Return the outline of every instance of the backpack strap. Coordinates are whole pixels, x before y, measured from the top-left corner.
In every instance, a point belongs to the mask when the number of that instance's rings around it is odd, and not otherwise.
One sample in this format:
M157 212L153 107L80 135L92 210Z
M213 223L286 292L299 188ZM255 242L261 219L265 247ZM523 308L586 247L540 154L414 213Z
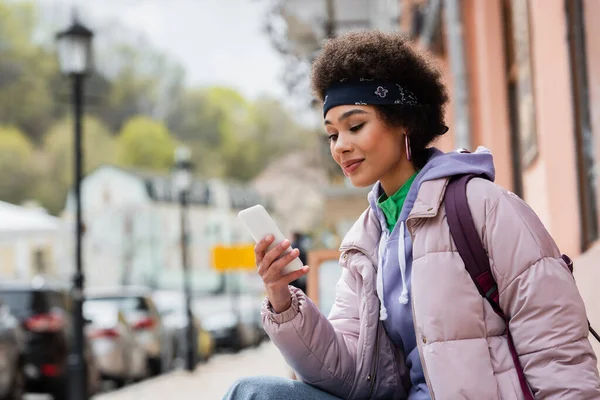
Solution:
M455 176L451 179L446 190L444 202L447 220L452 238L469 274L482 297L486 298L494 310L505 322L507 338L510 351L525 400L534 400L533 396L526 380L509 328L509 319L502 310L499 304L499 296L498 287L491 271L488 255L482 243L473 220L467 197L467 182L478 176L471 174Z

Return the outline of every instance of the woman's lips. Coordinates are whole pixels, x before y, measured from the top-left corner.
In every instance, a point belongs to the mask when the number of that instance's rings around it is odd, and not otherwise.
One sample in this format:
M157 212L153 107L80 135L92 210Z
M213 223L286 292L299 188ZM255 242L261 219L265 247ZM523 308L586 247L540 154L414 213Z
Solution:
M364 160L358 160L356 161L351 163L343 167L343 170L346 175L349 175L356 171L360 166Z

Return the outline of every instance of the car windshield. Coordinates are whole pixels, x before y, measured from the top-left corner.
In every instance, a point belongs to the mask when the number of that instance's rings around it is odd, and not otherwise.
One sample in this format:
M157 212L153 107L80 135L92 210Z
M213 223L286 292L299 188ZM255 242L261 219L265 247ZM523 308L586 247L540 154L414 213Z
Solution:
M103 302L86 301L83 306L83 311L85 318L89 319L94 323L100 325L112 325L116 323L118 319L118 307L114 304Z
M159 313L163 315L169 313L183 313L185 310L185 304L183 296L177 294L165 293L156 293L153 297L154 302Z
M58 292L45 290L2 290L0 293L0 298L2 302L9 306L12 312L19 318L26 318L32 315L48 313L57 308L62 310L66 309L65 296Z
M126 313L135 312L148 312L149 308L148 304L143 297L123 296L111 296L109 297L104 297L90 298L86 300L86 303L93 304L101 304L117 306L119 307L119 309Z

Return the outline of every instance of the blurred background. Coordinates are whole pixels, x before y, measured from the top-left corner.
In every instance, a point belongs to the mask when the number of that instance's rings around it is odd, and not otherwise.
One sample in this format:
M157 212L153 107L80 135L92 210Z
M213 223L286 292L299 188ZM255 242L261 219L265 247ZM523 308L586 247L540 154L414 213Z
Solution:
M337 249L346 231L367 206L367 189L353 188L330 158L318 104L311 96L308 81L311 62L327 38L355 29L375 29L404 32L420 47L432 52L452 96L446 113L450 131L435 145L445 151L484 145L494 153L497 182L528 201L564 252L575 258L575 273L592 325L600 325L599 278L597 167L600 158L600 25L592 23L600 16L599 0L0 0L0 399L20 399L24 392L61 399L161 399L173 392L182 398L219 399L238 377L261 374L292 377L292 372L261 328L260 309L265 292L252 264L252 240L237 218L239 210L257 204L264 205L312 268L307 278L296 282L328 314L340 272Z

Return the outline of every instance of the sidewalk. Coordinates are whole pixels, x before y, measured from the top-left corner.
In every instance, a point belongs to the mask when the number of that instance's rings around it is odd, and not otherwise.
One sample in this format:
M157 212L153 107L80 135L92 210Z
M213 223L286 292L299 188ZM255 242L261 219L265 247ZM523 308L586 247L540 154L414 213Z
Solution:
M239 378L248 376L265 375L290 377L291 369L285 362L276 347L270 342L265 342L259 348L246 350L236 354L220 354L213 357L208 363L200 364L196 371L192 374L182 371L178 371L153 379L129 386L120 390L95 396L92 400L211 400L220 400L233 382Z
M214 356L208 363L200 365L193 375L183 371L178 371L113 392L96 396L93 400L171 400L170 396L175 400L220 400L232 383L238 378L247 376L266 375L290 377L291 369L285 362L276 347L271 342L267 342L256 349L249 349L237 354L224 354ZM599 264L600 256L600 244L583 255L574 260L574 273L580 292L585 301L588 317L596 330L600 332L600 268ZM591 335L590 340L598 356L600 356L600 346Z

